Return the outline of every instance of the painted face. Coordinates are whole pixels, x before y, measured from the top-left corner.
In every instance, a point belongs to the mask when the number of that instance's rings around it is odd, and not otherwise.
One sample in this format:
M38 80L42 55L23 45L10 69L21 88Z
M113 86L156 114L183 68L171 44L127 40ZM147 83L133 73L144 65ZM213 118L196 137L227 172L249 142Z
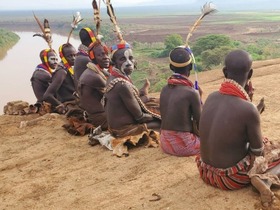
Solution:
M127 75L130 75L133 71L135 67L135 62L132 51L131 49L121 49L117 51L115 57L115 62L116 68L117 68Z
M49 52L48 55L48 63L51 69L55 69L56 68L58 63L58 59L57 55L53 52Z
M68 46L63 49L63 54L70 66L73 66L74 64L76 53L76 49L72 46Z
M103 46L101 45L99 45L95 47L94 46L93 50L95 58L95 59L97 63L102 69L105 68L109 68L110 62L110 60L107 52L105 51Z

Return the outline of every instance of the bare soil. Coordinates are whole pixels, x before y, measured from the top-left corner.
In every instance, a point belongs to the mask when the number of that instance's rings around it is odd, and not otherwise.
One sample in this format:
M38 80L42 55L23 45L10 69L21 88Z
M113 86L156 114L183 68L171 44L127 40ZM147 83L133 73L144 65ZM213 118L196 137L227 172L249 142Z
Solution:
M64 116L39 121L36 125L19 128L20 122L37 118L37 115L14 116L2 115L0 119L0 209L77 209L114 210L127 209L184 210L188 209L211 210L221 209L228 210L236 210L261 209L259 195L249 187L236 191L224 191L208 186L201 180L193 157L181 158L167 155L161 152L159 148L136 148L131 150L128 157L119 158L112 156L112 152L99 145L92 147L87 144L87 136L82 137L69 135L62 126L65 122ZM252 81L256 89L254 100L255 105L264 96L267 110L261 115L263 135L272 140L279 141L280 97L278 92L280 80L280 59L254 62L254 73ZM199 82L204 91L203 101L211 91L218 89L223 78L221 69L199 73ZM280 200L280 191L275 190L276 197ZM275 203L274 209L279 209L279 203ZM160 93L154 93L156 97Z

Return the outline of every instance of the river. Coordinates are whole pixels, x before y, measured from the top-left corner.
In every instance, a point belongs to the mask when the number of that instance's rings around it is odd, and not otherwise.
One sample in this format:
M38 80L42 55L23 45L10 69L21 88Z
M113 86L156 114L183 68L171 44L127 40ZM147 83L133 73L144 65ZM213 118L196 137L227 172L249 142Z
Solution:
M20 36L20 40L8 51L6 56L0 61L0 76L1 80L0 85L0 114L3 114L3 108L9 101L22 100L32 104L36 102L36 98L33 92L31 85L30 79L35 68L41 62L39 56L40 51L48 47L48 46L44 39L40 37L33 37L34 32L14 32ZM53 34L53 47L56 51L58 53L59 46L67 41L67 37L55 34ZM80 40L71 38L70 43L77 49L80 43Z

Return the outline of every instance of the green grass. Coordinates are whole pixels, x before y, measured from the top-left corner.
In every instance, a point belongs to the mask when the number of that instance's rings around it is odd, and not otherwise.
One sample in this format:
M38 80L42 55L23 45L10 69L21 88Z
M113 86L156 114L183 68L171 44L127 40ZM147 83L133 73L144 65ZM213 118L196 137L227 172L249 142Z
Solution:
M9 49L17 43L20 38L18 35L10 31L0 28L0 60L4 57Z

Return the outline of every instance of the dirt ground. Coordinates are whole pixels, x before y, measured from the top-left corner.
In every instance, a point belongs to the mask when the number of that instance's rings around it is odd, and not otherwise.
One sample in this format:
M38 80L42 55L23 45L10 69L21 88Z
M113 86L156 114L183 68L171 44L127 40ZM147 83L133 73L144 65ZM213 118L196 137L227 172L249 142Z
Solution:
M224 191L208 186L201 180L193 157L183 158L170 156L161 152L159 148L137 148L130 150L130 156L119 158L112 156L112 152L98 145L93 147L89 146L87 142L88 137L70 136L62 126L66 120L62 116L39 121L36 125L19 128L20 122L38 117L37 115L14 116L1 115L0 120L0 209L71 209L118 210L122 209L135 210L147 209L160 210L184 210L188 209L209 210L223 209L230 210L261 209L259 195L249 187L236 191ZM254 63L254 73L252 81L256 89L254 99L255 104L263 97L265 98L266 108L265 112L261 115L263 135L272 140L279 141L280 97L278 90L280 79L280 59L272 60ZM217 89L222 81L222 73L220 69L199 74L199 80L204 92L204 100L209 93ZM280 200L280 191L275 190L276 195ZM279 209L275 204L274 209Z

